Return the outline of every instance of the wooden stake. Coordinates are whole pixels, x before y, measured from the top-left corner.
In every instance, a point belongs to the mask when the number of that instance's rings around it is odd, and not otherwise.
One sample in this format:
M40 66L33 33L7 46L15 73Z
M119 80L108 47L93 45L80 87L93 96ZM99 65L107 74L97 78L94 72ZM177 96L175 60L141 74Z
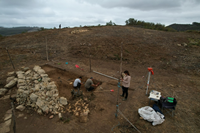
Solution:
M120 69L120 74L119 72L120 75L119 76L118 83L120 83L120 81L122 70L122 58L123 54L122 56L123 50L123 43L121 43L121 56ZM118 96L119 98L119 89L121 88L118 87L117 101L116 109L116 113L115 117L117 118L118 114L117 116L119 108L119 103L118 98L119 100Z
M9 52L7 48L6 49L9 56L9 58L14 70L15 70L15 68L11 58Z
M47 61L50 61L48 59L48 55L47 42L47 37L45 37L46 39L46 51Z

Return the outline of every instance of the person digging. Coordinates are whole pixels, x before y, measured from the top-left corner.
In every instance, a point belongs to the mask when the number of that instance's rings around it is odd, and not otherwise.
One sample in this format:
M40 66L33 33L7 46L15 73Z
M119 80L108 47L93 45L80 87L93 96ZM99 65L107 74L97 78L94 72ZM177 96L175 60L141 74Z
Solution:
M97 83L96 86L93 82L93 77L92 77L88 79L87 80L85 84L85 87L87 91L92 91L94 88L95 87L99 86L98 85Z
M128 71L127 70L125 71L124 72L125 75L123 75L122 84L122 88L123 94L119 96L122 96L123 98L125 94L125 98L124 97L123 101L126 101L128 96L128 89L130 86L131 77Z
M71 92L73 96L75 94L74 89L77 89L78 89L78 91L77 95L80 96L81 95L79 91L80 91L80 88L83 83L81 83L82 77L81 76L78 78L76 78L73 84L74 90L73 88L72 92Z

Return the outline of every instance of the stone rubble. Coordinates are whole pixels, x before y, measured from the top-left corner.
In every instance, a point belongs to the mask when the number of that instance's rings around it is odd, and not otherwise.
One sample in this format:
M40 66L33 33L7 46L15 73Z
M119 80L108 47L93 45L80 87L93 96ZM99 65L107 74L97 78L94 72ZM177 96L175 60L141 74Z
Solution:
M12 113L12 109L8 110L4 116L4 123L1 123L0 126L0 133L6 133L10 132L10 130L12 119L11 121Z
M89 107L88 100L87 98L82 99L84 100L81 99L77 101L74 105L70 105L70 103L67 109L66 109L69 113L73 113L74 115L78 117L79 116L88 116L88 115L90 112L89 108L88 105Z
M8 75L7 79L7 83L4 88L0 89L0 94L4 95L8 90L8 89L14 87L12 86L17 86L18 90L17 89L16 100L18 104L19 105L15 108L21 111L22 111L27 108L31 108L35 110L39 115L47 114L49 113L52 115L48 118L53 119L54 115L58 115L60 119L61 117L62 119L62 114L60 113L65 113L66 111L78 117L80 116L80 122L86 122L90 119L88 119L88 115L90 112L88 105L89 107L89 101L86 97L82 99L79 99L76 103L71 105L67 103L67 98L63 97L59 97L59 93L56 85L55 82L51 81L51 80L45 72L40 66L36 66L32 69L27 68L29 67L24 67L19 71L14 72L10 72L6 75ZM65 106L68 105L67 109L63 106Z
M27 67L23 67L20 71L12 72L10 72L6 75L8 75L7 82L8 82L5 86L6 89L11 88L17 84L17 89L18 87L16 98L16 100L19 106L18 105L17 109L22 110L26 107L31 106L39 115L51 113L53 114L57 114L62 111L63 113L64 111L64 106L68 104L67 99L63 97L59 97L59 95L57 87L55 83L56 82L51 82L51 80L45 72L40 66L35 66L32 70Z

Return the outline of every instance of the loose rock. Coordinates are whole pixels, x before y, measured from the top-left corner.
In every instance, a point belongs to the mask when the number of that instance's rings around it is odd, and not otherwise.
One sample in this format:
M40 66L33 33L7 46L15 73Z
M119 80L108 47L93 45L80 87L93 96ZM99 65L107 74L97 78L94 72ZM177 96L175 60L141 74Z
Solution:
M61 119L62 118L62 114L60 112L58 115L59 119Z
M63 97L60 97L60 103L63 105L67 105L67 99Z
M12 77L8 77L6 81L7 84L16 77L14 76L10 76Z
M55 115L52 115L48 118L52 119L54 116Z
M17 75L16 74L14 71L12 72L8 72L7 75L9 77Z
M4 96L6 93L7 91L8 93L8 90L4 88L1 88L0 91L0 96Z
M5 133L10 132L11 119L8 120L4 123L0 124L0 133Z
M32 101L34 104L37 100L38 96L33 93L30 95L31 102Z
M11 80L7 85L6 83L5 88L11 88L16 85L17 81L18 80L15 79Z
M25 106L21 105L20 105L15 108L18 110L23 111L25 108Z

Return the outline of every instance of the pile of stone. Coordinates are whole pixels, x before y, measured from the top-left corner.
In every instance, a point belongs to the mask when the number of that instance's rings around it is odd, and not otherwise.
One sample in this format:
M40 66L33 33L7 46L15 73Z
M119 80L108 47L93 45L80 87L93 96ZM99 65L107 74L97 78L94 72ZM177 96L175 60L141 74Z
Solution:
M33 108L39 114L49 114L47 113L57 114L60 112L65 113L65 111L64 106L67 105L67 99L63 97L59 97L59 93L56 86L55 82L51 81L51 80L45 72L40 66L35 66L32 70L27 67L23 67L22 70L15 72L9 72L8 74L7 83L5 87L6 89L10 89L11 88L17 84L17 89L18 87L16 98L16 100L19 105L20 106L16 107L18 109L22 111L23 110L28 106Z
M74 30L70 32L72 33L70 34L75 34L85 32L89 31L87 30Z
M81 99L75 102L77 103L73 104L74 105L69 104L68 108L66 110L67 112L72 113L76 116L80 116L84 114L84 115L88 115L89 111L90 112L88 107L89 105L87 98L82 99L84 100Z
M15 72L10 72L6 75L8 75L8 77L6 81L6 84L3 89L2 87L0 90L0 95L1 97L5 95L9 90L11 88L16 85L17 81L16 75Z

